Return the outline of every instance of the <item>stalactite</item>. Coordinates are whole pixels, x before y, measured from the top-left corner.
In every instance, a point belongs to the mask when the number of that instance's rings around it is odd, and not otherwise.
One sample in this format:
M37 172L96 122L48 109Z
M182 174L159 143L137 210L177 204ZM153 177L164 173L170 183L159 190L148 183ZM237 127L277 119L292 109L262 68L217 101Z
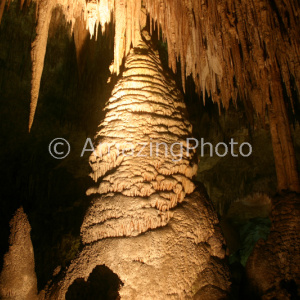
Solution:
M37 103L47 41L47 37L52 8L57 4L62 7L68 21L74 25L77 18L83 15L91 36L98 32L98 26L101 25L103 32L107 23L111 21L111 12L113 11L115 25L114 48L114 61L111 71L119 74L123 60L128 54L131 46L136 46L140 34L140 30L145 24L145 10L150 16L150 33L156 26L159 33L162 28L162 37L168 44L169 67L176 73L177 63L180 59L181 66L183 89L185 84L185 77L191 74L194 80L197 92L202 93L204 101L206 92L218 105L221 112L221 105L227 109L231 100L234 104L239 96L243 98L245 103L250 103L258 115L264 118L266 107L270 107L272 96L279 89L285 89L291 101L291 106L294 110L293 88L299 96L300 86L300 30L298 25L300 17L300 6L298 1L294 0L277 1L257 0L250 1L242 0L214 0L210 1L188 0L184 1L178 0L115 0L88 1L80 0L76 1L68 0L40 0L37 4L38 11L37 34L32 50L32 86L29 125L29 129L31 128ZM272 77L274 68L279 68L280 80L274 83ZM2 0L0 7L0 18L5 4Z
M43 69L47 43L49 27L51 18L52 10L55 4L55 0L49 0L51 1L44 0L40 0L38 7L38 17L36 31L36 37L32 45L31 53L32 63L31 100L30 104L29 127L29 132L32 126L37 105L42 74Z
M135 47L140 39L140 34L141 24L145 23L141 9L141 1L129 0L115 0L114 14L115 28L114 58L113 72L119 74L120 68L122 64L123 59L129 52L131 46Z
M272 76L274 87L272 91L272 102L268 106L270 124L270 128L272 139L272 143L274 152L276 171L278 184L278 188L280 191L285 190L300 192L300 186L294 149L292 143L292 139L289 122L286 111L285 103L282 101L283 95L282 88L280 82L280 76L278 68L273 70Z
M25 0L21 0L20 3L20 8L22 11L23 5L24 7Z
M198 92L202 92L204 101L205 91L211 96L213 101L227 108L231 99L234 103L239 95L250 100L257 113L264 116L265 107L270 101L270 92L273 88L271 77L272 66L278 62L281 76L288 95L292 98L292 88L290 82L291 76L295 81L295 86L299 92L300 87L299 54L299 43L300 37L298 24L300 12L299 3L293 0L269 2L265 0L259 0L251 2L234 0L201 2L197 0L181 1L146 0L142 2L150 15L150 28L152 32L152 24L162 28L163 39L168 42L169 66L175 73L177 62L180 58L181 64L183 88L185 84L185 76L192 74ZM106 23L111 21L111 12L114 11L115 32L114 59L113 71L118 74L124 57L128 54L131 45L136 46L136 42L139 38L140 30L144 25L144 16L141 12L141 1L129 0L122 0L84 1L58 0L58 4L63 7L67 20L73 23L76 18L84 11L85 21L92 37L100 24L104 33ZM41 54L45 52L47 24L42 13L53 1L42 1L39 5L39 19L37 29L38 34L35 44ZM32 99L30 119L32 121L37 99L43 59L41 55L38 61L33 60L33 76Z
M266 105L270 100L269 90L273 88L270 75L272 66L278 60L282 78L290 99L292 95L290 83L290 78L294 77L299 92L299 43L300 37L299 28L296 24L299 20L299 3L295 1L276 1L272 4L266 0L248 1L212 1L199 3L199 0L181 1L165 1L158 10L160 0L144 0L145 4L151 18L160 25L168 43L169 59L169 65L174 72L176 68L176 60L180 56L183 74L192 74L199 92L206 90L215 102L222 103L224 107L228 107L230 100L236 101L239 92L241 96L250 98L254 107L259 114L263 115ZM174 19L178 25L174 27Z
M0 3L0 25L1 23L2 17L4 12L6 1L7 0L1 0Z
M78 70L79 78L81 78L83 72L84 64L84 56L83 58L84 52L83 54L84 48L84 44L88 36L88 31L85 29L84 22L80 16L76 20L73 33L74 33L74 40L76 51L76 55Z
M121 66L123 57L124 49L124 42L126 26L126 0L115 0L114 19L116 20L115 31L114 53L114 71L118 74Z
M100 20L99 21L101 25L102 29L102 33L104 33L105 29L105 25L111 22L111 12L113 9L114 5L114 1L106 0L101 0L99 4L99 16Z
M278 189L287 188L299 192L299 181L289 125L288 120L284 121L287 117L283 93L284 88L290 99L291 106L294 111L293 87L299 95L300 75L300 30L298 25L300 13L299 2L294 0L278 1L255 0L251 1L238 0L216 1L204 1L200 4L199 0L179 1L167 0L162 7L163 12L158 12L157 6L160 0L145 0L145 5L150 16L151 22L160 24L165 38L168 43L169 65L176 72L176 60L180 57L183 76L187 74L192 74L198 92L202 91L204 100L206 91L213 101L228 108L231 99L235 104L239 95L246 103L250 103L258 115L264 119L266 107L270 110L274 151L276 159L278 179ZM276 134L274 128L281 123L285 125L280 129L280 133ZM273 76L275 68L277 73L275 81ZM281 157L288 157L287 161L283 162ZM294 88L290 83L294 80ZM174 26L174 19L178 25ZM279 143L280 147L275 146Z

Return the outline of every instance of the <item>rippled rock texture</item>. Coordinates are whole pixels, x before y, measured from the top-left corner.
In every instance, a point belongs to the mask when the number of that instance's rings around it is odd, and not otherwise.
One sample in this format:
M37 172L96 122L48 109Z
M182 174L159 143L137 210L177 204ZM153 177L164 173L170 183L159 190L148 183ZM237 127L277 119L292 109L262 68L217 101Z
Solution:
M106 107L106 116L95 139L95 151L90 158L90 164L93 170L91 175L96 184L86 193L95 197L86 214L81 230L84 247L77 259L73 261L62 279L56 284L49 286L45 294L47 299L63 299L69 288L76 279L81 278L87 280L92 272L97 266L104 265L117 275L123 284L119 292L122 299L200 299L221 299L227 296L229 288L229 278L228 271L224 264L225 253L224 242L213 207L208 199L204 190L196 189L191 179L196 174L197 166L194 160L194 152L187 153L186 139L191 136L191 126L186 117L185 106L182 96L171 79L164 73L157 52L153 51L145 42L140 42L137 48L132 49L126 61L124 73L114 89ZM156 143L166 143L159 146L156 152ZM141 151L144 146L141 156L136 155Z

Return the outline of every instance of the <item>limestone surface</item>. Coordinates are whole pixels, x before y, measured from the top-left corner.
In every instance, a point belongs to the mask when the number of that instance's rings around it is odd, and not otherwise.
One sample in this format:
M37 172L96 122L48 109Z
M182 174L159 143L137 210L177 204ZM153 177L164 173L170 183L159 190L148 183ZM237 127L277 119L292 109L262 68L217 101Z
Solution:
M81 231L84 248L71 264L62 278L54 280L45 291L45 299L62 300L75 280L80 278L87 280L96 267L104 265L119 277L123 285L119 292L122 299L222 299L227 296L229 289L229 277L225 262L225 248L216 214L204 190L196 190L192 178L196 173L195 149L188 154L186 138L191 137L191 126L187 119L183 98L175 84L164 71L161 65L158 54L147 41L141 40L136 48L132 49L125 63L125 69L106 106L106 115L95 138L95 151L89 159L93 171L91 175L96 184L87 191L94 199L84 218ZM164 143L156 151L156 143ZM142 150L141 156L136 155Z
M21 207L16 212L10 223L11 230L9 251L5 254L3 268L0 277L0 298L4 300L32 300L37 299L37 280L35 271L34 254L30 234L31 228L26 215Z

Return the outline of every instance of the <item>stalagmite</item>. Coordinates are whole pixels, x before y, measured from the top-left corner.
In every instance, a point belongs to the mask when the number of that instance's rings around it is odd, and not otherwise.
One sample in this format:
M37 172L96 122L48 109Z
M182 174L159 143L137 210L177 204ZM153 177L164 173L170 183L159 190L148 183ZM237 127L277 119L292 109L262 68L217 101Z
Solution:
M30 235L31 228L26 215L21 207L16 212L10 223L11 231L9 245L9 251L5 254L3 268L0 277L0 298L4 300L14 299L15 300L33 300L38 299L37 294L37 281L35 272L35 268L33 248Z
M95 139L96 151L90 156L90 164L93 170L92 177L95 181L95 186L89 189L87 193L93 196L93 201L85 216L81 230L84 248L66 271L64 278L49 285L45 292L45 299L63 300L70 287L77 278L87 279L95 267L103 264L118 275L123 284L119 292L122 299L196 299L223 299L229 292L229 277L224 262L225 254L224 243L213 208L202 189L196 189L191 180L198 168L193 159L195 152L191 152L187 156L185 136L191 135L191 126L187 120L185 107L182 96L174 82L163 70L157 52L153 50L148 42L140 40L136 47L130 51L125 63L125 69L106 106L106 116ZM173 133L175 127L181 130L182 135ZM173 147L177 143L182 143L182 147ZM150 38L145 32L144 38ZM180 153L181 160L176 157ZM156 148L156 143L162 144Z
M148 202L146 198L159 191L170 192L169 199L174 199L175 203L182 202L181 194L182 190L187 194L193 193L194 185L190 180L195 174L197 168L193 160L194 153L187 157L186 141L179 136L191 136L191 127L184 115L183 99L172 82L164 76L160 61L156 53L149 51L147 56L142 53L149 49L141 43L135 51L135 55L128 56L122 78L113 89L111 98L106 105L107 117L116 116L117 124L105 118L101 125L101 130L97 133L99 146L95 154L90 158L93 171L92 177L98 185L88 190L88 195L97 194L110 194L105 199L106 205L102 205L103 200L100 198L94 201L85 218L82 228L82 235L84 243L91 243L104 237L115 236L131 236L161 226L165 226L170 219L169 213ZM130 205L128 197L146 197L142 200L143 205L138 209ZM149 181L144 180L144 173L151 169L157 174ZM152 219L152 222L146 222L137 233L135 229L137 224L148 218ZM126 207L120 210L120 200L123 196L119 196L115 193L123 194ZM169 175L157 182L154 178L161 175ZM178 134L173 134L174 128L177 128ZM175 207L174 203L163 207ZM186 172L190 168L194 172ZM117 210L121 211L116 217ZM103 213L106 218L100 217ZM100 216L99 221L95 216ZM179 111L177 107L183 107ZM171 125L172 131L168 130ZM99 177L103 179L98 182ZM176 143L179 148L176 150ZM125 222L129 222L128 227ZM125 226L126 230L121 230Z

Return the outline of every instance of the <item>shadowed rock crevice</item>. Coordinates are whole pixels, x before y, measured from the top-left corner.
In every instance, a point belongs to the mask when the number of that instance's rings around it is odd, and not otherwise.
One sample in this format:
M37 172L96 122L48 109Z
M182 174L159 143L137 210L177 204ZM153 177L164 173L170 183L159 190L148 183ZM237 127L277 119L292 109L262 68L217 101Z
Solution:
M95 267L89 277L86 281L80 278L75 280L73 284L69 288L66 294L66 300L113 300L120 299L118 291L122 283L117 275L104 265Z

